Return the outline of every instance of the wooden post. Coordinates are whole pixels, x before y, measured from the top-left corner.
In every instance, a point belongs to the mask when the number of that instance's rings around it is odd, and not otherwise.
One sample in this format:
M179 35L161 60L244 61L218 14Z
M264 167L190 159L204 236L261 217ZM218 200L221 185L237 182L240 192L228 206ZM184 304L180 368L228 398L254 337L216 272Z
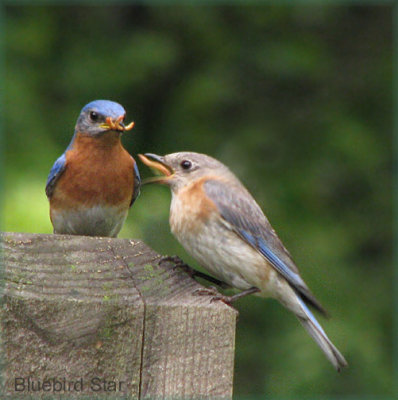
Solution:
M151 399L232 399L232 390L236 311L222 302L211 302L209 296L197 296L192 293L201 286L170 262L158 264L161 257L143 243L136 240L36 234L4 233L1 237L1 259L4 290L1 311L2 341L2 395L33 396L37 398L62 394L69 398L108 398Z

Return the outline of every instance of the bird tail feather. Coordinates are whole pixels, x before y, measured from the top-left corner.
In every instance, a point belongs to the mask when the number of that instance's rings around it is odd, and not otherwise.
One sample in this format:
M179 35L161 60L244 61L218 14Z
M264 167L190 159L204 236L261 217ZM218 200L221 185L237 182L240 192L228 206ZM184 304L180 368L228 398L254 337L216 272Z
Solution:
M301 308L306 316L298 315L297 316L300 322L315 341L338 372L344 367L346 367L348 364L343 355L339 351L333 344L328 337L314 316L305 304L304 301L298 297L297 295Z

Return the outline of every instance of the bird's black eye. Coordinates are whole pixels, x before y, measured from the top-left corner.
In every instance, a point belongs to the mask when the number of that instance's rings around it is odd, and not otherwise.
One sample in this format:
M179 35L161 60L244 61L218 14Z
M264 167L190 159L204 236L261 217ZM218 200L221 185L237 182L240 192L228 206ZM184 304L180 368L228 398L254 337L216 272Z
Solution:
M182 168L182 169L187 170L191 168L192 166L192 165L191 161L187 160L183 160L180 164Z
M98 120L99 116L97 112L93 111L91 111L90 114L90 119L95 122L96 121Z

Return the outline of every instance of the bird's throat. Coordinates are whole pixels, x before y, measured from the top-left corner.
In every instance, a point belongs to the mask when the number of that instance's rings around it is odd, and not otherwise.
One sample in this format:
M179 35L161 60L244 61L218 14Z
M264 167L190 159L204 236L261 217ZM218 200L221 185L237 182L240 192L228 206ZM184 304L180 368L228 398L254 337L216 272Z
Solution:
M94 150L95 149L108 148L116 146L121 146L121 139L120 141L121 133L119 132L113 131L109 131L99 136L90 136L79 133L78 132L76 136L72 147L79 148L83 147L86 148L88 147Z

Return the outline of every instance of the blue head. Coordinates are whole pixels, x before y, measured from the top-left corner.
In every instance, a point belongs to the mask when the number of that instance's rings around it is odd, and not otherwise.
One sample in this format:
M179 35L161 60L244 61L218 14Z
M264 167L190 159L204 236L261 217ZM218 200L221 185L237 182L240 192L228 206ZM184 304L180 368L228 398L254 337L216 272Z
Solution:
M107 100L95 100L84 106L78 118L75 129L75 133L78 132L85 135L96 136L100 136L109 131L123 132L123 131L132 129L134 123L131 123L126 127L123 122L126 112L124 108L119 104L115 102Z

